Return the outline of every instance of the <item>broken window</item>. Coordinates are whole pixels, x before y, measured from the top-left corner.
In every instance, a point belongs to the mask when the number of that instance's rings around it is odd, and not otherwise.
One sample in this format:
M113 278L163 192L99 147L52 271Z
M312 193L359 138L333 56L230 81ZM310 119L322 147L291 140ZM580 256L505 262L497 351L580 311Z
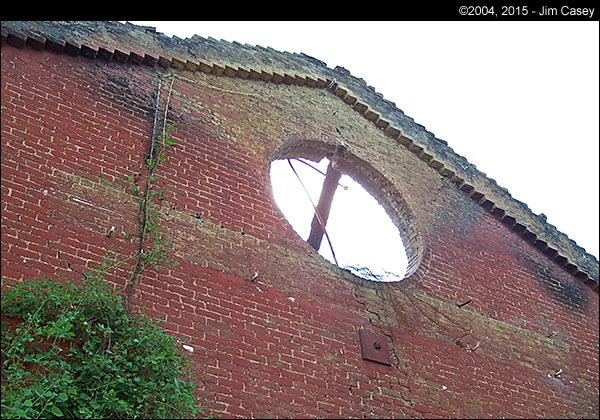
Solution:
M407 270L407 254L398 228L378 201L350 176L340 172L330 160L324 157L320 162L299 158L273 160L270 171L272 188L276 201L282 212L298 235L328 261L352 272L361 278L377 281L398 281L403 279Z

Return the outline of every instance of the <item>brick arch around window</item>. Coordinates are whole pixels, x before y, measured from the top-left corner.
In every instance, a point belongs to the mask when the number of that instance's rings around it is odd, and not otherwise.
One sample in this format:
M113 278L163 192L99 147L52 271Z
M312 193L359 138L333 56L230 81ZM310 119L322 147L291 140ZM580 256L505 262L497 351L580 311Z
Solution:
M350 176L361 185L385 210L394 224L398 228L403 241L408 260L408 264L404 279L411 277L423 263L425 252L423 231L405 199L391 181L369 163L353 154L344 145L335 145L317 140L303 140L290 140L284 143L272 156L272 161L282 159L304 158L316 162L320 161L324 158L328 158L340 173Z

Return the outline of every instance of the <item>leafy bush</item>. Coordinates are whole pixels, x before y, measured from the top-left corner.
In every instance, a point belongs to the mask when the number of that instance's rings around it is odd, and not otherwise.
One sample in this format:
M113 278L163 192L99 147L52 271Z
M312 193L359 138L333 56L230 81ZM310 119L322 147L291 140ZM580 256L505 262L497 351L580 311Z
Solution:
M13 284L2 296L2 386L2 418L171 418L194 417L202 413L202 408L197 406L193 393L194 383L184 373L188 361L177 351L175 339L167 334L144 315L132 313L124 307L120 298L111 293L106 283L89 278L80 285L49 280L20 282Z

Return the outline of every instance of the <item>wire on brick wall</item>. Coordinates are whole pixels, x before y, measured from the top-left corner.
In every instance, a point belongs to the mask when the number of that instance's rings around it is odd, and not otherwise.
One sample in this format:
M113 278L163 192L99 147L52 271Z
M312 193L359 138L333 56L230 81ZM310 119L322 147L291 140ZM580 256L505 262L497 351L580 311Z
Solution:
M160 98L160 93L162 85L162 79L158 77L157 89L155 109L154 116L154 120L152 130L152 135L150 147L149 156L152 156L154 151L154 147L156 136L156 127L158 115L159 106Z
M162 136L163 142L163 147L165 146L166 136L166 125L167 121L168 109L170 102L172 90L175 78L175 74L172 74L172 78L168 93L167 100L165 107L165 109L163 121L163 138Z

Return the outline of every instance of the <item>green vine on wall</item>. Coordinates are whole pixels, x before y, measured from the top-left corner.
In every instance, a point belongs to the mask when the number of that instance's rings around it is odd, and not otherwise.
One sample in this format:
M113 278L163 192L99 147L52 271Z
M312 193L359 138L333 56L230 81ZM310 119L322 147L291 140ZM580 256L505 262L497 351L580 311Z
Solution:
M98 267L85 275L80 285L68 280L48 279L13 282L2 295L2 319L1 328L2 350L2 418L172 418L195 417L203 414L203 408L197 405L193 392L195 384L191 379L186 358L178 352L176 340L143 314L131 309L131 297L140 275L150 266L157 269L164 264L171 266L178 265L168 255L168 237L161 230L153 198L165 190L155 191L156 171L165 160L167 149L175 144L171 136L173 126L166 127L167 102L162 135L155 141L154 131L149 154L144 163L146 171L145 189L141 191L135 180L125 176L130 192L138 199L137 222L138 250L128 258L113 250L108 250ZM130 262L135 261L123 289L114 292L105 280L105 275ZM125 299L119 294L124 291Z
M167 127L159 139L159 148L151 147L151 151L145 162L145 166L147 173L144 193L140 192L139 187L126 176L125 181L130 182L130 189L135 196L139 198L137 217L138 235L138 248L135 255L135 263L130 277L127 281L125 288L128 303L137 282L138 276L149 266L157 268L163 263L169 266L175 266L179 263L171 259L166 252L169 244L167 237L160 229L156 210L153 206L152 198L158 194L164 194L165 189L156 191L152 188L156 179L155 173L160 164L166 160L165 155L168 147L175 145L171 135L175 127L171 125Z
M89 277L80 285L48 279L15 283L10 290L2 295L2 418L173 418L196 417L202 413L202 408L197 406L193 392L195 384L190 378L185 357L178 352L175 339L142 314L136 314L126 308L120 297L115 295L101 278Z

